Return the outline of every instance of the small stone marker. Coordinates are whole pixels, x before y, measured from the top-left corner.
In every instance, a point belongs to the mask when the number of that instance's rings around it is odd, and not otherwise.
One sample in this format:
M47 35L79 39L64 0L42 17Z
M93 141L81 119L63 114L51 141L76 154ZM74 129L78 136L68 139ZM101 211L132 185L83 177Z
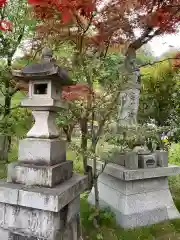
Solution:
M13 163L8 166L8 173L7 182L1 181L0 184L0 239L5 240L67 240L77 240L81 238L80 229L80 193L87 187L87 178L72 173L73 163L66 160L66 142L59 139L59 132L55 124L56 112L67 105L61 100L61 93L62 85L70 85L72 84L64 70L57 66L52 57L52 51L48 49L43 51L43 58L41 63L25 67L22 72L13 72L15 77L29 84L29 93L28 98L22 101L22 106L30 108L35 119L35 124L27 134L27 138L19 142L19 154L17 163Z

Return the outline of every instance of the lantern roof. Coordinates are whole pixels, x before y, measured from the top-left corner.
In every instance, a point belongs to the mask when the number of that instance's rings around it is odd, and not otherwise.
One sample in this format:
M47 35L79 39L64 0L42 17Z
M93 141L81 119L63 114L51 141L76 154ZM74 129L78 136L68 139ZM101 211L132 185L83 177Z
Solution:
M15 78L15 79L20 80L27 82L31 80L37 80L35 81L48 79L53 80L60 81L60 84L64 86L73 85L73 81L70 78L66 70L61 67L57 65L55 60L53 57L53 53L51 49L47 48L44 48L42 52L42 58L40 63L32 64L24 67L21 71L17 70L13 70L13 72L12 73Z

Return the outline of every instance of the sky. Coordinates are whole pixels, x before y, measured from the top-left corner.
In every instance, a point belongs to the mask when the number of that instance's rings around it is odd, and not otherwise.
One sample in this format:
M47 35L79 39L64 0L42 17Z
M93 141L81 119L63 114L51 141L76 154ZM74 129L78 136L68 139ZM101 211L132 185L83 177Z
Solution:
M180 31L179 33L175 35L176 34L167 35L159 37L154 38L149 44L150 45L153 52L153 54L155 57L159 57L160 56L169 50L172 50L170 49L175 48L180 49Z

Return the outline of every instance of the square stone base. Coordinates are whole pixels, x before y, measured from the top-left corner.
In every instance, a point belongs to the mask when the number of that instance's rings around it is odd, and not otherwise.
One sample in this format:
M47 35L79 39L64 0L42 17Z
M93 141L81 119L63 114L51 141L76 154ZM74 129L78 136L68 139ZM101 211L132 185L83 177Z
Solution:
M57 213L58 212L41 211L43 210L27 208L15 205L1 204L0 205L0 226L4 229L8 229L13 232L17 233L20 235L30 236L48 239L49 240L54 239L58 239L59 233L59 231L63 228L64 224L63 217L63 212L61 215L61 211Z
M72 161L67 161L51 166L38 166L30 164L14 163L9 164L8 167L8 175L7 180L8 182L17 183L23 184L31 186L31 185L45 187L53 187L71 178L72 177L73 165Z
M25 138L27 139L20 140L19 147L18 161L22 163L34 164L39 165L52 165L60 163L66 160L66 142L62 140L56 139L51 139L31 138Z
M118 179L103 172L99 177L98 182L100 203L101 207L105 208L109 207L114 214L119 225L125 228L132 228L154 224L165 220L179 218L180 215L174 204L171 194L169 190L168 181L168 177L160 177L147 179L131 180L127 181L120 179ZM90 194L88 200L90 204L94 205L94 188Z
M81 235L80 226L80 217L81 216L77 215L64 227L61 231L58 232L56 236L51 238L32 236L31 233L28 237L26 233L16 233L16 229L8 230L1 228L0 229L0 239L5 240L80 240Z
M69 180L53 188L35 187L30 187L20 184L7 183L3 181L0 181L0 239L5 240L78 240L79 236L80 193L87 187L87 178L74 174Z

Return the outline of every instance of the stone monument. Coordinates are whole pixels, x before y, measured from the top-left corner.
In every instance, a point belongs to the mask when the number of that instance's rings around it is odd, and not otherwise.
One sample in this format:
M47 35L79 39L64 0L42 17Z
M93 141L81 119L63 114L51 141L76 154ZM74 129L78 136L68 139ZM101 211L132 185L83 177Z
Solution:
M52 57L52 51L48 49L43 51L42 62L25 67L22 72L14 71L13 75L19 80L26 82L29 86L28 98L22 101L22 106L30 108L35 119L35 123L31 130L27 134L27 138L19 142L19 154L17 163L13 163L8 166L8 171L7 182L3 181L0 182L0 239L5 240L80 240L80 193L87 187L87 178L72 173L74 163L66 160L66 145L64 141L59 139L59 133L55 123L56 112L66 106L61 97L62 86L72 84L65 71L58 67Z
M154 224L165 220L179 218L180 215L174 204L168 185L168 176L172 176L180 173L180 167L173 165L168 165L168 153L165 151L157 151L153 153L147 151L143 153L143 148L140 150L135 149L134 151L121 154L117 152L113 157L112 162L107 164L103 172L99 175L98 182L100 203L101 207L110 207L115 216L118 223L124 228L132 228ZM90 194L88 199L90 204L94 204L94 188ZM101 171L103 166L103 162L98 162L98 171ZM92 166L91 160L88 164Z

